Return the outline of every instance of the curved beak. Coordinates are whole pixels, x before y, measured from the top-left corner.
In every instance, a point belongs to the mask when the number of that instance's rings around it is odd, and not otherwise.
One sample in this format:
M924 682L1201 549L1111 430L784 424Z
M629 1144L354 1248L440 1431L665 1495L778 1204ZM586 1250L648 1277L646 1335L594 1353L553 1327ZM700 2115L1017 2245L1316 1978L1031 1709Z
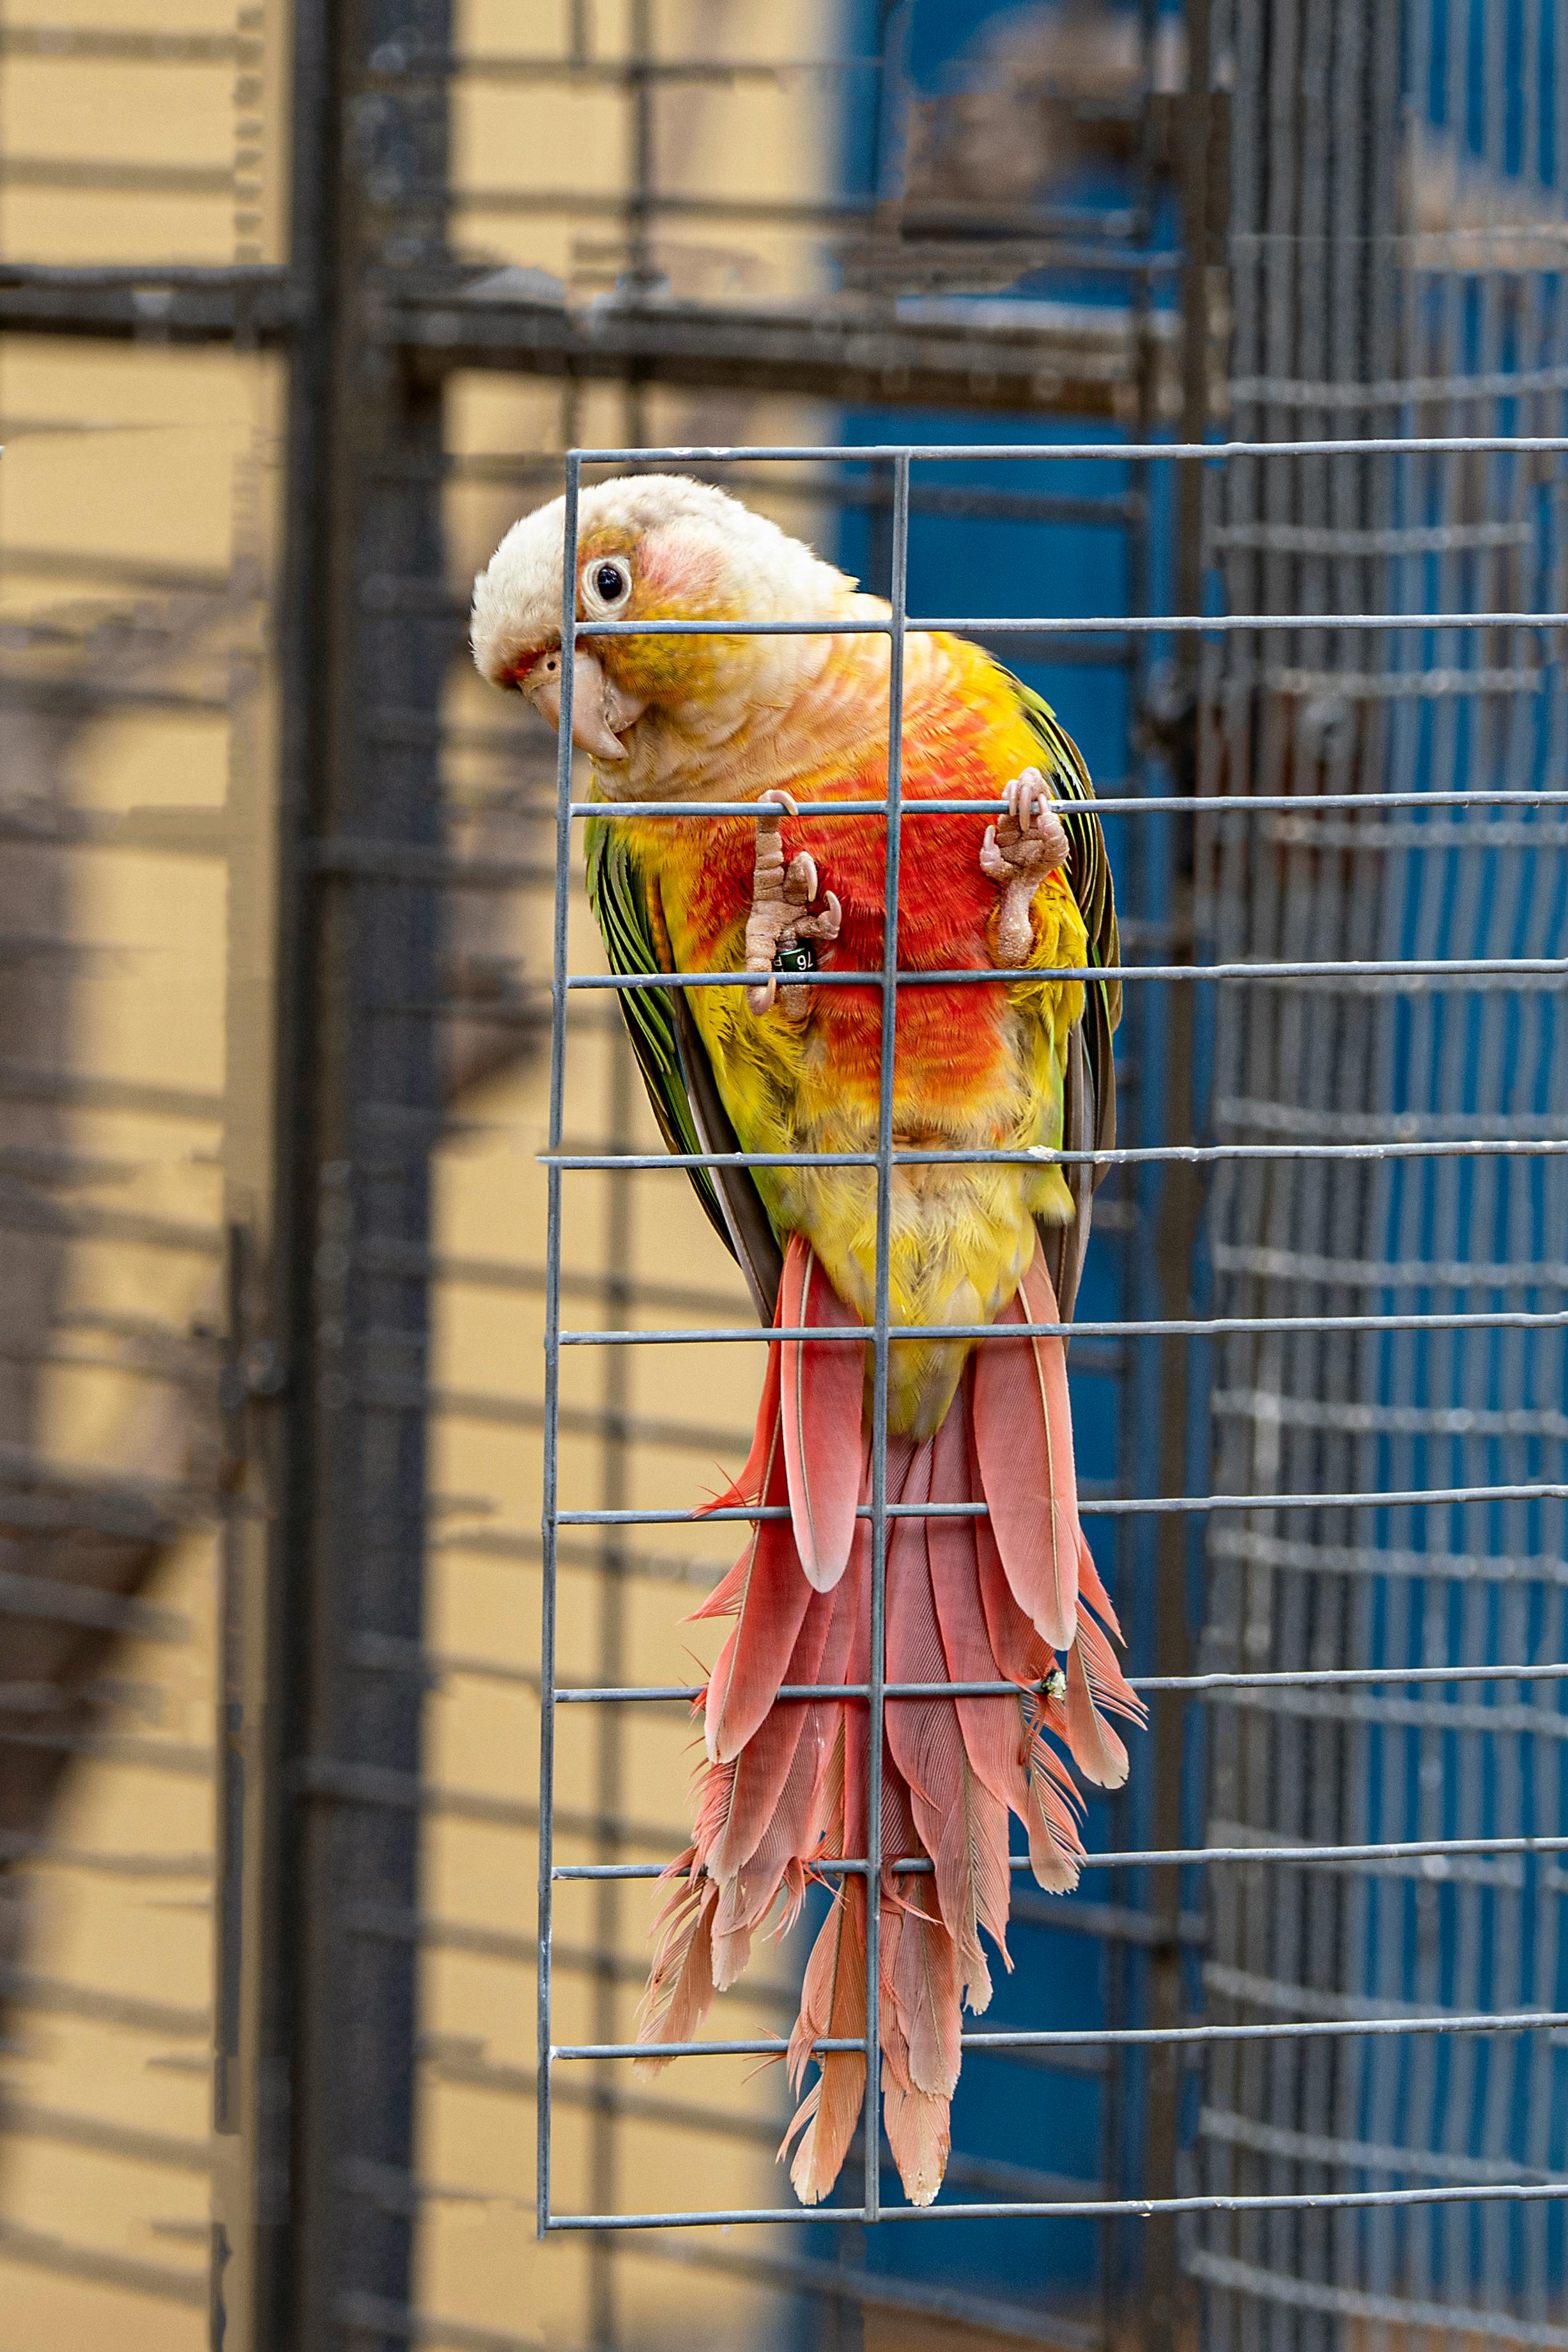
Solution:
M627 695L606 677L597 659L580 646L574 652L571 733L574 742L598 761L621 763L629 757L619 733L634 723L647 707L646 701ZM521 691L558 731L560 727L562 655L558 646L542 655L519 684Z

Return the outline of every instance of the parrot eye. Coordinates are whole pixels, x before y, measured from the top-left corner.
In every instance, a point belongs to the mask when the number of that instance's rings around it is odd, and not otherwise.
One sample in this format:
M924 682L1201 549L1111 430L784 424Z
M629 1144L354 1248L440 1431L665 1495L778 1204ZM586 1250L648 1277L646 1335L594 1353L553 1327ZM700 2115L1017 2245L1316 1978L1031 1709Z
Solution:
M623 603L629 594L631 584L629 570L625 562L617 559L605 559L594 565L586 575L584 583L593 601L602 608L610 608Z

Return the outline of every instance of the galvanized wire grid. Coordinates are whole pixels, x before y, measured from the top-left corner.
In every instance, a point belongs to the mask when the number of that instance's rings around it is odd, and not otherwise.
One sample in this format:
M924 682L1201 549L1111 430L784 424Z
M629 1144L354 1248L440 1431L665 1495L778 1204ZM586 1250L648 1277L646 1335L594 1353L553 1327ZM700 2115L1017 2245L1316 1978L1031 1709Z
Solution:
M552 2044L550 1965L555 1884L570 1879L652 1879L661 1865L625 1862L561 1864L554 1858L554 1709L690 1700L687 1687L626 1685L561 1690L555 1683L555 1570L559 1528L675 1522L679 1509L563 1510L557 1491L561 1349L569 1346L703 1345L742 1339L765 1345L795 1334L718 1327L587 1330L563 1328L561 1312L563 1181L573 1170L668 1164L650 1156L567 1153L563 1137L567 1023L572 996L581 990L642 984L572 972L566 930L572 825L596 803L574 801L571 741L563 734L559 757L546 1277L544 1612L542 1653L540 1933L539 1933L539 2231L659 2229L697 2222L842 2223L994 2217L1111 2219L1123 2215L1284 2214L1316 2209L1371 2212L1452 2204L1505 2204L1515 2210L1568 2197L1568 2183L1518 2168L1488 2179L1449 2177L1430 2186L1212 2191L1154 2198L1021 2199L956 2203L917 2210L885 2199L878 2131L865 2133L861 2199L858 2208L717 2208L700 2212L556 2212L551 2202L552 2072L557 2064L627 2059L636 2045L605 2041ZM563 707L569 707L574 648L579 635L708 633L702 625L581 624L575 616L577 514L584 466L641 462L722 465L760 455L793 462L865 458L868 453L892 468L889 755L887 801L853 804L888 815L887 903L896 908L903 822L919 814L901 801L901 650L913 627L1064 632L1112 625L913 619L906 610L910 467L952 457L951 446L910 444L866 449L799 448L742 452L734 449L573 451L566 463ZM1429 2000L1390 2004L1390 2014L1353 2000L1329 2017L1168 2027L966 2032L972 2051L1173 2042L1190 2049L1338 2043L1391 2039L1419 2048L1449 2046L1454 2037L1488 2047L1499 2036L1542 2035L1568 2025L1568 2011L1530 2001L1460 2011ZM847 1165L875 1165L878 1174L877 1309L870 1328L874 1366L871 1480L872 1671L855 1691L867 1704L870 1791L868 1855L826 1858L816 1866L826 1875L860 1873L875 1885L882 1874L878 1776L885 1702L890 1694L881 1666L887 1529L889 1517L927 1507L889 1504L886 1486L885 1404L889 1328L887 1250L895 1165L1023 1155L895 1151L892 1125L892 1053L884 1053L876 1154L847 1155ZM1568 958L1517 952L1457 957L1367 952L1332 957L1245 955L1206 965L1126 964L1126 981L1266 984L1269 999L1299 1008L1314 1001L1303 984L1349 982L1374 1001L1438 981L1519 990L1562 982ZM1249 1883L1262 1864L1327 1865L1340 1872L1416 1864L1430 1874L1497 1866L1503 1856L1544 1857L1568 1850L1555 1807L1536 1828L1519 1832L1266 1841L1240 1838L1089 1856L1089 1867L1241 1867ZM1453 1158L1462 1162L1558 1162L1567 1150L1560 1136L1499 1133L1452 1139L1352 1135L1339 1140L1148 1148L1058 1158L1378 1170L1412 1159ZM1568 1665L1523 1656L1486 1665L1335 1663L1135 1679L1140 1688L1199 1695L1253 1693L1250 1706L1311 1703L1296 1694L1430 1683L1557 1686ZM1562 1310L1149 1318L1083 1324L1085 1336L1259 1339L1563 1328ZM1568 1498L1568 1484L1542 1476L1396 1487L1372 1475L1323 1491L1268 1494L1269 1509L1346 1514L1442 1504L1539 1504ZM1214 639L1259 646L1278 630L1436 633L1482 625L1483 616L1463 610L1207 615L1178 624ZM1268 456L1274 461L1409 457L1412 445L1385 438L1275 444L1074 447L1072 455L1204 463ZM1260 1488L1174 1497L1085 1498L1085 1512L1124 1516L1258 1514ZM1521 446L1544 455L1568 450L1568 440L1542 436L1426 436L1418 446L1426 455L1519 455ZM824 976L880 987L884 1038L890 1037L898 987L918 979L1005 979L1007 975L900 973L891 919L880 971ZM868 1905L868 2115L875 2113L880 2067L875 1905ZM1512 784L1433 797L1480 809L1502 803L1538 810L1563 802L1562 791ZM1235 790L1223 804L1223 832L1228 841L1242 819L1272 814L1299 797ZM681 2045L678 2055L747 2055L776 2052L777 2042L735 2038ZM1179 815L1194 806L1189 795L1111 800L1115 813ZM1568 622L1561 612L1510 610L1485 625L1554 631ZM1428 796L1373 789L1344 796L1361 815ZM776 1155L688 1155L679 1164L776 1165ZM1043 461L1065 453L1038 446L1000 451L994 445L961 453L969 458L1026 456ZM675 975L648 983L661 987L731 984L708 975ZM781 625L725 622L725 634L777 634ZM1010 1686L955 1684L919 1685L938 1695ZM741 1508L715 1515L750 1521L760 1514Z

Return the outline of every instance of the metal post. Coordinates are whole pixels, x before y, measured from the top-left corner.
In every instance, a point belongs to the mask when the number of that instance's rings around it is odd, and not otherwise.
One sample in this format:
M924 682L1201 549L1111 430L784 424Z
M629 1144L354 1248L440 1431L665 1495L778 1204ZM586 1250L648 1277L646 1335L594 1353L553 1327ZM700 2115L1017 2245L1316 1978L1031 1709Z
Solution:
M355 1902L413 1912L417 1898L421 1678L360 1664L355 1643L365 1634L418 1641L424 1575L426 1296L419 1264L428 1245L428 1157L437 1120L437 909L433 884L349 876L331 853L342 837L433 847L442 830L434 724L405 727L395 747L373 731L389 708L434 722L448 649L427 618L396 611L379 585L395 575L440 576L441 393L374 334L379 272L440 258L446 167L445 92L437 72L396 96L366 86L394 52L439 68L449 33L447 0L304 0L296 16L293 261L303 310L290 380L279 677L281 750L273 841L275 926L270 973L238 972L237 990L270 1001L248 1024L253 1052L231 1075L238 1109L270 1105L250 1148L231 1153L231 1223L246 1240L234 1357L258 1404L230 1564L220 1976L218 2253L211 2339L226 2352L327 2352L352 2325L358 2347L393 2352L412 2276L416 1945L352 1932Z
M903 451L894 460L884 927L881 980L880 1078L876 1183L876 1256L871 1453L871 1576L866 1802L867 2070L864 2135L864 2220L870 2223L880 2217L879 2054L880 2051L879 1900L883 1858L881 1819L885 1711L885 1604L888 1531L887 1428L889 1363L889 1297L898 971L898 918L901 832L901 745L910 457Z
M633 1318L637 1293L631 1269L636 1180L630 1171L607 1171L601 1297L607 1323L624 1328ZM623 1508L631 1501L629 1416L632 1403L629 1356L623 1347L603 1351L601 1492L606 1509ZM618 1825L626 1811L624 1714L606 1707L595 1724L595 1809L598 1824L595 1853L607 1864L620 1860L624 1847ZM626 1671L626 1580L627 1555L624 1530L612 1525L605 1528L599 1573L597 1670L605 1685L619 1684ZM616 2038L619 2011L622 1906L618 1882L606 1878L595 1888L595 1943L598 1959L593 1997L595 2037L606 2042ZM607 2061L597 2071L588 2158L594 2210L613 2211L617 2199L617 2122L616 2068ZM595 2352L611 2352L620 2338L615 2270L618 2240L608 2233L592 2242L589 2251L589 2339ZM609 1060L606 1142L609 1152L633 1150L637 1140L633 1122L635 1074L630 1044L618 1019L605 1040Z
M555 1656L559 1486L559 1415L562 1172L558 1161L563 1127L571 871L573 750L570 729L562 726L558 735L552 971L552 1011L547 1189L540 1731L537 2123L537 2230L542 2240L550 2226L552 2189L551 1973L554 1855ZM562 631L562 709L571 709L575 655L576 552L581 469L578 457L568 453L564 497Z

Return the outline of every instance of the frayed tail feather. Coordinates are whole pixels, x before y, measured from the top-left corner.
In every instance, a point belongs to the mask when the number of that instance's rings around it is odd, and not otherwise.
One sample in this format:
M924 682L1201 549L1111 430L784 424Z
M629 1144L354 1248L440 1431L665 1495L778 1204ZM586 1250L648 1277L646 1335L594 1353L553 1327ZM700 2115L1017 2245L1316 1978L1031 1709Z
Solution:
M792 2084L798 2089L816 2042L822 2038L852 2039L865 2031L867 1991L864 1885L847 1878L839 1886L808 1961L803 1984L801 2011L790 2040L787 2062ZM858 2123L864 2101L866 2061L863 2052L850 2050L816 2053L819 2074L795 2114L779 2150L781 2161L798 2137L791 2166L790 2179L803 2205L817 2204L832 2190Z
M721 1891L715 1881L696 1875L696 1848L690 1848L660 1879L676 1882L657 1922L658 1950L637 2016L637 2041L651 2045L649 2054L632 2061L634 2079L654 2080L670 2060L652 2053L659 2042L680 2044L695 2038L717 1991L712 1963L712 1926Z
M863 1342L786 1340L779 1343L781 1432L796 1553L807 1581L818 1591L831 1591L846 1570L854 1540L862 1479L862 1411L866 1350ZM780 1294L780 1320L786 1328L824 1326L863 1330L860 1319L837 1295L805 1241L797 1234L788 1244Z

